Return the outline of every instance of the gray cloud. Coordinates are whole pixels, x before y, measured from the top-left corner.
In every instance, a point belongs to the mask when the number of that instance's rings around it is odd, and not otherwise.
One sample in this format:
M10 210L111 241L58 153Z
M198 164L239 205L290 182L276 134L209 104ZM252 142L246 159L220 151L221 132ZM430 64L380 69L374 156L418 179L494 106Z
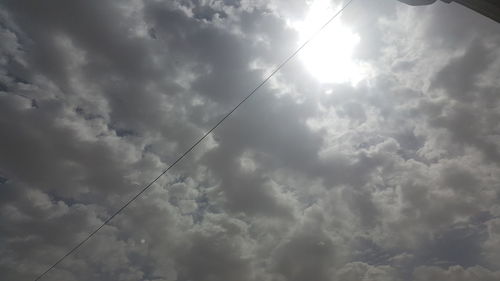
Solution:
M361 38L353 58L370 66L371 73L356 84L319 83L297 57L186 158L83 247L47 275L45 280L275 280L499 280L500 200L499 96L500 80L499 25L459 6L437 3L428 7L411 8L397 1L355 2L339 20ZM289 22L303 19L309 6L305 1L72 1L5 1L0 7L0 156L0 275L7 280L32 280L109 216L145 184L161 172L257 84L270 70L297 47L299 35Z

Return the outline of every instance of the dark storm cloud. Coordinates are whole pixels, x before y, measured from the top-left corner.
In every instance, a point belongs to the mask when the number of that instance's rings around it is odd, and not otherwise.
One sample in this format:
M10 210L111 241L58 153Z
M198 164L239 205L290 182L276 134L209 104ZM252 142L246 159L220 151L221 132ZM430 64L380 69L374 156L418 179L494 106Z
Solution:
M354 2L340 20L361 38L354 58L370 65L371 73L357 84L319 84L296 58L185 159L83 247L46 276L46 280L332 280L461 280L486 281L499 279L498 255L500 236L499 100L500 63L498 25L457 5L440 3L428 7L410 8L394 1ZM0 275L7 280L28 280L41 272L97 226L137 190L165 168L258 83L270 69L296 48L299 35L289 23L304 18L308 5L303 1L51 1L6 1L0 5L0 242Z

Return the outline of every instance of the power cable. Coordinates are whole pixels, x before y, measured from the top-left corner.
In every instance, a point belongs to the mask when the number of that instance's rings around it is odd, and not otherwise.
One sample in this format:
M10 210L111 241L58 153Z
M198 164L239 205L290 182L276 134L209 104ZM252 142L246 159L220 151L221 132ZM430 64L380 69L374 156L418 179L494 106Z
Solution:
M325 23L301 45L269 74L258 86L253 89L250 93L222 118L208 131L200 138L187 150L160 174L129 200L120 208L116 211L108 218L96 229L64 255L52 265L37 277L34 281L38 281L51 270L54 268L66 258L78 249L97 233L101 229L126 208L141 195L147 190L159 179L179 162L210 134L218 127L246 101L265 84L282 68L306 46L327 26L351 4L354 0L349 0L346 4Z

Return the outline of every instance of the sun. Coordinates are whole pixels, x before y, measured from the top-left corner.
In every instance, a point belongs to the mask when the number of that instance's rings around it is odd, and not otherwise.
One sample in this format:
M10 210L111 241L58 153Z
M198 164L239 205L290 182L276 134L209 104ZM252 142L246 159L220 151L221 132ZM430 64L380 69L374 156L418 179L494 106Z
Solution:
M344 83L349 82L356 85L364 76L364 71L361 63L357 62L353 59L353 53L360 40L359 36L341 23L337 18L332 22L307 45L301 52L299 56L310 73L319 81L323 83ZM338 11L339 7L334 7L330 0L316 0L311 2L309 10L304 20L291 24L299 32L300 42L303 42L308 39L331 17Z

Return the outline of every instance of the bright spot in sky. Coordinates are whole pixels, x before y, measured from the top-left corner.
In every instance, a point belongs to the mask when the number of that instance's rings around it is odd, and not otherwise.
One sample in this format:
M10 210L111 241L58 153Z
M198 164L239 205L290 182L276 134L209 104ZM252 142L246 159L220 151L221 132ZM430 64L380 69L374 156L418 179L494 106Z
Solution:
M364 71L362 65L352 59L354 49L360 41L360 37L341 24L338 18L332 22L305 47L301 52L299 56L311 74L322 83L339 83L350 82L356 85L364 76ZM341 8L332 6L331 1L327 0L316 0L311 2L308 13L304 21L292 23L292 26L300 33L300 43L308 39L330 18Z

